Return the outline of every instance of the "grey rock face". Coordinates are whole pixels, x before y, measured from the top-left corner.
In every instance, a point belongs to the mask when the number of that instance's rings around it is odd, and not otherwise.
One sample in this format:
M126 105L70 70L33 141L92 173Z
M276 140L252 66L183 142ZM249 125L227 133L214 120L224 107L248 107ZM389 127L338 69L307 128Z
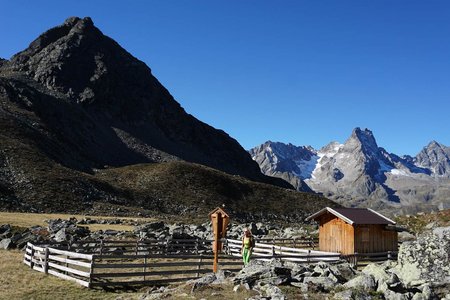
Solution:
M415 157L414 162L419 166L429 169L433 175L440 176L450 177L450 148L435 141L433 141L421 150L422 151Z
M315 151L312 147L297 147L291 144L285 144L277 142L267 141L267 142L248 151L252 157L258 164L263 173L270 176L281 178L292 184L298 191L310 191L310 190L303 180L310 177L318 158Z

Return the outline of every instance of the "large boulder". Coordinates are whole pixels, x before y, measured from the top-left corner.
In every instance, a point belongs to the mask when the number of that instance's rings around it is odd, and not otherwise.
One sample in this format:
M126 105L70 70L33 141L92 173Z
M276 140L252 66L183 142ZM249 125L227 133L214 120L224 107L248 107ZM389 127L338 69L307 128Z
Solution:
M428 282L438 282L450 284L450 230L438 230L434 233L428 233L421 235L415 242L406 242L401 245L398 256L398 265L393 270L403 282L406 285L410 286L419 285Z
M368 264L362 271L363 274L369 275L373 277L377 286L379 288L390 279L390 275L387 270L388 270L389 266L384 264L375 264L371 263L373 264Z
M362 273L344 284L344 287L347 288L361 289L368 290L374 290L376 287L376 283L374 277L371 275Z
M304 277L303 282L307 284L308 286L308 290L309 290L311 286L314 286L316 291L323 291L328 292L335 288L336 286L336 282L335 282L331 279L328 277Z
M330 274L329 278L330 277L332 277L336 278L339 283L344 283L352 279L356 276L357 272L355 270L348 262L340 262L342 263L334 264L329 266Z
M248 284L251 288L257 281L262 282L267 284L278 285L289 282L291 279L291 270L283 266L279 260L272 259L272 261L266 262L255 260L252 261L239 272L235 277L233 281L235 285L238 284Z

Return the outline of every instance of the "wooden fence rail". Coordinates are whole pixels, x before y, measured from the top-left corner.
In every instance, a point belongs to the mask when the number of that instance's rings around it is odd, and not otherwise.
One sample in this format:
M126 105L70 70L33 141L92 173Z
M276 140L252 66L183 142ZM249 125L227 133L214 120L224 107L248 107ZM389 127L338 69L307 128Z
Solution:
M197 278L206 273L212 272L213 257L211 240L183 240L168 239L164 240L126 240L78 241L71 244L54 243L43 245L35 245L29 242L25 250L23 262L32 269L64 279L74 281L86 287L122 286L147 284L152 285L172 283ZM358 254L345 256L338 253L334 253L281 246L277 244L269 244L257 242L253 250L252 258L260 260L269 260L274 258L299 263L312 263L320 261L335 262L344 259L356 266L361 263L369 260L376 261L396 258L396 252ZM219 257L219 268L238 272L242 267L240 240L223 239L223 252Z

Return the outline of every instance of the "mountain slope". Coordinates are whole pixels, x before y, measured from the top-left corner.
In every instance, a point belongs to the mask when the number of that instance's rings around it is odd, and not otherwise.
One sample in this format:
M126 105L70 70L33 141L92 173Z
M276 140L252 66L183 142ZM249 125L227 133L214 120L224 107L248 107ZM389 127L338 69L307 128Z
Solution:
M318 151L308 147L309 156L299 157L292 165L293 150L287 155L285 149L304 149L306 148L269 142L249 151L254 159L260 164L261 170L267 174L277 176L276 170L282 168L284 172L300 179L305 179L306 184L314 191L322 193L328 197L348 206L357 206L370 207L381 210L389 210L393 207L405 212L436 208L450 207L450 181L447 176L448 148L435 142L423 149L416 158L402 157L389 153L378 145L371 131L367 129L363 130L356 128L344 144L333 142ZM273 150L270 154L270 161L257 159L266 155L268 147Z
M3 103L12 102L37 116L39 125L51 136L59 153L52 152L44 146L40 149L60 163L71 168L84 171L105 166L122 166L137 163L169 161L181 159L210 166L232 174L244 176L251 179L289 187L285 182L264 176L243 148L223 131L217 130L189 115L151 73L150 68L134 57L94 26L91 18L68 18L61 26L50 29L33 41L27 49L15 55L8 61L4 61L0 67L1 87ZM28 118L23 115L13 117ZM4 105L3 110L10 113Z
M7 60L0 61L0 204L3 210L134 214L140 211L194 216L208 212L214 206L224 203L236 216L257 215L273 218L296 220L324 206L336 206L333 202L314 194L297 192L284 180L263 175L248 153L230 136L188 115L151 73L150 69L97 29L89 18L69 18L65 23L46 32L32 42L28 48Z

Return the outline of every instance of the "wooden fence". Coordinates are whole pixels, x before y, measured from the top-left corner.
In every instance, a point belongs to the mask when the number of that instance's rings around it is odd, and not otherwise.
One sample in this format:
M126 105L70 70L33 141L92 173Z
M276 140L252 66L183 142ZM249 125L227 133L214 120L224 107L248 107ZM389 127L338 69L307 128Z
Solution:
M386 251L388 252L368 253L356 253L349 255L342 255L341 258L347 260L352 266L356 268L360 268L364 267L368 264L373 262L377 262L391 260L396 260L397 258L398 252L394 251Z
M199 240L165 239L167 240L122 240L78 241L71 244L55 243L43 245L34 245L28 242L24 256L24 263L32 269L64 279L74 281L86 287L124 286L135 285L156 285L172 283L198 278L204 274L212 272L213 257L211 240ZM269 260L273 258L300 263L312 263L320 261L334 262L345 259L356 266L367 258L377 260L395 258L396 253L358 254L347 256L343 256L338 253L334 253L295 248L257 242L253 250L252 259ZM241 240L223 239L223 252L219 257L219 269L237 271L242 268L241 251Z
M323 261L332 262L339 261L341 254L337 253L319 251L296 248L287 247L270 244L258 243L257 241L253 250L252 257L259 259L266 260L277 258L287 261L291 261L301 263ZM227 239L224 245L224 252L232 256L239 257L241 256L240 250L242 242L239 240Z

